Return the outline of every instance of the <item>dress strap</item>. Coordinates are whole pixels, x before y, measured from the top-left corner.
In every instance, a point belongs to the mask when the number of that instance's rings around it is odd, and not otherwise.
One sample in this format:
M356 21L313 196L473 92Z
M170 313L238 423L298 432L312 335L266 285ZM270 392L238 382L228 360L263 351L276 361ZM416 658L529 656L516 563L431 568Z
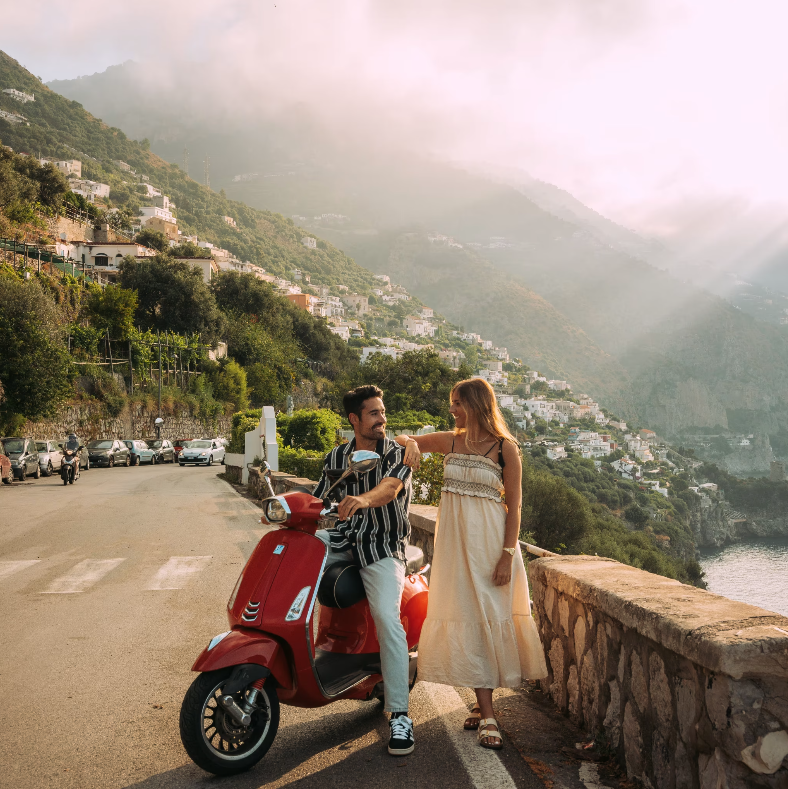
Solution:
M505 465L505 461L503 453L503 448L504 440L502 437L499 444L499 464L502 470Z
M484 457L488 457L490 452L498 445L498 442L494 442L492 445L483 456Z
M450 451L453 453L454 449L454 446L456 438L456 433L454 436L453 434L452 446Z

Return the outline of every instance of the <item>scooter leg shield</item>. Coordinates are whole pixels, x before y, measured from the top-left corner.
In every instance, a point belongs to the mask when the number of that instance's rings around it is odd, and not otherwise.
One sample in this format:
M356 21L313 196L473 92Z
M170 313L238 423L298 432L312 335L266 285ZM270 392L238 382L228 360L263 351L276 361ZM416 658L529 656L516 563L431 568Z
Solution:
M240 629L231 631L213 647L206 647L193 665L192 670L196 672L206 672L233 666L243 666L249 664L266 668L280 687L289 690L294 686L292 672L284 650L278 640L262 632ZM261 677L254 677L251 681Z

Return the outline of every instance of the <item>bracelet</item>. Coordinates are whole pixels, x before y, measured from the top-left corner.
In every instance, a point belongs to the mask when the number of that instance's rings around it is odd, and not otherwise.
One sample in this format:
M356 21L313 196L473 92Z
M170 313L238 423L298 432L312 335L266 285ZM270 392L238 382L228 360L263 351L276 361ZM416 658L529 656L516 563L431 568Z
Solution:
M516 549L512 547L512 548L503 547L503 551L507 553L511 556L514 557Z

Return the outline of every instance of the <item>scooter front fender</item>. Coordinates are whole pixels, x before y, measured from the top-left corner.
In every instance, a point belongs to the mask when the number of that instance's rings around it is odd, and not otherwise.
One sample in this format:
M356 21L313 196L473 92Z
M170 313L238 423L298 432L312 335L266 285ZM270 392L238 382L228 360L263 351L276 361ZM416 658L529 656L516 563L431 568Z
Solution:
M205 672L238 665L252 663L268 668L278 685L283 689L294 690L294 684L291 669L281 642L275 638L263 632L242 628L238 628L231 631L214 646L206 647L193 665L192 670L198 672Z

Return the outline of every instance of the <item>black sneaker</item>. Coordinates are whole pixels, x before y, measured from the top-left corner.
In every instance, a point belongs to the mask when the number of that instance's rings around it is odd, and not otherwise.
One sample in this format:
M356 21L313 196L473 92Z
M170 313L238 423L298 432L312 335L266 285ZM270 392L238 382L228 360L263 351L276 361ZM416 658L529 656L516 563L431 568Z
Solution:
M413 721L404 714L390 719L390 728L391 734L388 746L388 754L396 756L403 756L412 753L415 747L415 743L413 731Z

